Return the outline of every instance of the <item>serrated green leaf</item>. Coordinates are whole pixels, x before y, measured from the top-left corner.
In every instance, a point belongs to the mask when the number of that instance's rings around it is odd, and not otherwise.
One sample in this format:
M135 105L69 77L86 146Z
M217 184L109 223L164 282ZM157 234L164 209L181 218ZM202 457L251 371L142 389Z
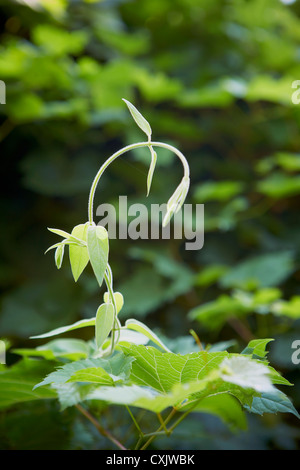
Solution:
M251 406L244 407L249 411L261 415L265 413L276 413L278 412L291 413L300 419L300 415L293 405L289 398L282 392L276 389L273 393L264 393L259 397L254 397Z
M96 315L96 331L95 335L96 337L96 341L97 349L101 347L113 328L115 316L114 313L114 307L112 304L104 303L98 309Z
M260 358L264 358L267 354L266 347L269 342L274 341L275 340L271 338L266 338L268 339L263 339L251 340L248 344L246 348L242 351L242 354L252 355Z
M136 123L140 128L148 137L150 139L152 132L151 126L148 122L136 108L136 107L127 100L123 98L123 100L126 104L132 116Z
M69 255L72 273L76 283L89 261L89 256L88 251L86 246L80 246L73 244L75 245L70 245L69 250ZM82 240L86 242L87 238L87 232L88 224L79 224L72 229L71 235Z
M77 372L93 368L102 369L114 380L125 380L128 378L131 368L131 364L134 359L126 356L121 352L117 352L114 356L107 358L89 358L78 361L74 361L58 368L49 374L39 383L35 385L35 388L51 384L59 385L67 383L73 376Z
M102 385L113 385L114 381L112 377L103 369L98 367L91 367L82 370L76 371L71 377L68 381L68 383L75 382L96 383Z
M128 346L122 346L122 351L135 359L132 365L132 372L130 377L133 383L137 385L143 385L148 386L159 392L168 393L176 383L185 383L200 381L206 377L212 372L218 369L223 359L230 355L226 351L210 353L206 351L192 353L183 355L159 351L157 348L138 345L132 345Z
M74 406L84 400L86 395L92 391L95 387L95 384L91 383L84 383L69 382L65 383L57 384L55 383L50 386L56 392L60 405L60 410L62 411L69 407Z
M98 282L99 286L101 286L103 281L104 275L107 267L109 247L108 242L108 234L105 228L101 226L89 225L87 232L87 247L90 260L94 273Z

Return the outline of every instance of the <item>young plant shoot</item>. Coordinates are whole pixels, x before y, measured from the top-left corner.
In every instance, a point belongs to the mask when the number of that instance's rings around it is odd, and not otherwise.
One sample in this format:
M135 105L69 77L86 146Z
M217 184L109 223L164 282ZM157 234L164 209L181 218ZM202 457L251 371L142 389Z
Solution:
M124 100L135 122L146 135L147 140L129 145L117 151L102 164L91 185L88 201L88 219L77 225L69 232L59 229L48 228L61 239L46 251L55 250L55 261L57 268L61 268L66 246L69 250L69 258L73 279L77 282L89 262L102 294L103 299L92 318L83 319L69 325L62 326L33 338L49 338L86 327L94 327L94 339L88 342L87 351L72 355L60 348L59 354L55 348L55 340L30 352L19 350L19 354L40 356L46 360L57 360L58 366L34 387L34 392L42 386L54 390L62 409L75 405L89 420L95 424L97 429L120 449L125 449L126 442L121 443L91 415L88 407L90 402L97 402L126 407L136 428L137 440L132 448L145 449L162 433L169 436L190 412L209 412L218 416L233 429L244 429L246 425L245 417L246 411L257 413L285 411L299 415L286 395L274 386L291 384L268 364L266 347L272 338L252 340L241 354L231 353L221 349L211 351L207 347L185 354L174 353L169 349L167 340L162 341L147 325L135 319L127 319L123 325L118 317L124 303L123 293L114 290L114 281L109 259L109 239L107 229L95 224L93 217L94 196L102 175L109 165L120 156L132 150L143 147L148 148L151 162L146 183L146 193L149 194L158 156L156 150L162 147L171 151L182 161L183 177L168 201L162 225L167 225L171 219L181 208L188 194L190 183L189 165L183 154L176 148L166 143L153 141L151 126L133 104ZM142 429L142 425L129 407L139 408L157 415L158 423L156 431L146 434ZM160 413L169 410L163 418Z

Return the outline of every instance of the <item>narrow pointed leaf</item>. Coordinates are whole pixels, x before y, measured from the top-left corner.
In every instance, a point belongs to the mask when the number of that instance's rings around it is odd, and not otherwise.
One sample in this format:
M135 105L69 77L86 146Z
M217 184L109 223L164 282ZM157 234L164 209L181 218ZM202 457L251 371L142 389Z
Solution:
M163 220L162 225L164 227L168 224L171 218L175 212L175 210L177 206L174 203L174 205L169 208L168 208Z
M151 158L151 162L148 174L147 181L147 197L149 194L150 190L153 176L156 164L157 158L157 154L154 150L152 146L150 146Z
M96 315L96 344L98 348L100 348L110 333L113 327L114 321L114 308L112 304L104 303L98 309Z
M70 236L72 235L67 232L60 229L48 228L49 231L65 238L67 238L72 237Z
M89 261L89 257L88 250L86 246L80 246L75 244L70 246L69 251L69 255L72 273L72 274L76 283ZM87 238L87 232L88 224L81 224L74 227L72 231L71 235L82 240L86 242Z
M92 317L94 318L80 320L70 325L65 326L57 328L46 333L39 335L31 336L31 339L45 338L55 336L66 332L84 327L90 326L94 326L96 321L96 317Z
M190 181L189 177L188 176L184 176L181 182L176 189L173 194L169 199L167 203L167 211L163 221L163 227L165 227L169 222L172 216L180 210L186 198L189 189Z
M155 333L151 331L148 327L141 322L138 321L134 319L128 319L125 323L125 327L128 329L136 331L143 334L156 344L163 349L168 352L171 352L169 348L159 339Z
M61 242L55 244L49 247L45 252L45 254L51 250L56 248L63 244L64 245L68 245L77 244L76 242L69 240L66 239Z
M107 267L109 247L108 242L108 234L105 228L101 226L89 225L87 232L87 247L90 260L93 270L98 282L99 286L101 286L103 281L104 275Z
M126 104L133 118L137 124L140 128L148 137L150 139L152 132L152 130L149 123L148 122L136 108L135 106L125 99L122 100L126 103Z
M71 241L76 242L77 242L82 245L84 245L83 241L76 237L70 234L69 233L59 229L48 228L48 230Z
M60 269L62 264L64 254L64 250L65 246L64 244L58 244L60 245L56 248L55 255L55 262L58 269Z

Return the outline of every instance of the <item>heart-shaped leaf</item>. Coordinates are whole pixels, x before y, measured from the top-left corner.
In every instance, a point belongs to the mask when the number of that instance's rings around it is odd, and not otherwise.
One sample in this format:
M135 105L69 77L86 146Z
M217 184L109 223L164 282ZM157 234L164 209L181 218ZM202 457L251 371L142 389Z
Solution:
M117 310L116 314L118 314L122 308L124 303L124 299L122 294L119 292L115 292L114 294L114 298ZM109 294L107 291L104 295L104 301L105 303L109 303Z
M86 246L81 246L73 244L69 247L69 255L72 273L75 281L76 282L85 268L88 263L89 259L89 254ZM71 235L82 240L86 242L87 236L88 223L84 224L81 224L74 227L72 231Z
M100 348L110 333L113 327L114 321L114 308L112 304L108 303L103 303L98 309L96 315L96 334L95 332L96 340L96 344L98 348Z
M108 234L105 228L101 226L89 225L87 231L87 247L90 260L93 270L98 282L99 286L101 286L103 281L104 275L107 267L109 247L108 242Z

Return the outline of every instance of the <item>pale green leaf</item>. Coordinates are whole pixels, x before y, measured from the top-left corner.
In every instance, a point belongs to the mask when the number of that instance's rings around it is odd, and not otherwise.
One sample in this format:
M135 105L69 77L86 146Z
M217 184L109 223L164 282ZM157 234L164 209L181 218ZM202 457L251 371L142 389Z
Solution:
M79 370L72 374L72 375L68 382L85 382L96 383L102 385L113 385L114 381L112 377L103 369L98 367L91 367L85 369Z
M118 314L122 308L124 304L124 300L123 295L119 292L114 292L114 298L117 310L116 314ZM108 292L105 292L104 297L104 301L105 303L109 303L110 301L110 297Z
M187 384L175 384L169 392L165 393L159 393L153 389L142 386L134 385L126 385L111 387L99 387L90 392L85 396L85 400L103 400L109 403L121 405L130 405L158 413L171 406L180 408L180 404L191 394L203 391L206 386L212 379L208 377L204 380Z
M152 146L149 147L151 154L151 162L150 167L148 172L147 181L147 197L149 194L152 182L154 172L157 160L157 154L154 150Z
M55 255L55 262L58 269L60 269L62 264L64 254L64 250L65 246L64 244L58 244L60 245L56 248Z
M74 244L78 245L78 242L73 241L69 239L66 239L61 242L55 244L49 247L45 252L45 254L49 251L53 249L57 248L62 245L76 245Z
M96 342L97 348L101 347L113 328L115 316L114 313L114 307L112 304L104 303L98 309L96 315Z
M188 176L184 176L181 181L180 183L172 195L169 199L167 203L167 212L164 217L162 226L165 227L169 222L173 214L178 213L181 208L186 198L189 189L190 183L190 179Z
M105 228L101 226L89 225L87 232L87 247L91 264L98 283L100 287L103 281L104 275L107 267L109 247L108 242L108 234Z
M126 380L130 373L133 358L125 356L122 352L119 352L110 358L90 358L65 364L49 374L39 383L34 387L37 388L46 385L53 384L58 385L67 383L78 371L81 371L93 369L102 369L114 380Z
M123 100L126 104L132 116L136 123L140 128L148 137L150 139L152 132L152 130L149 123L148 122L136 108L135 106L131 104L128 100L124 99Z
M141 322L137 320L133 319L128 319L125 323L125 327L143 334L160 347L164 350L168 352L170 352L169 348L159 339L157 335L153 332L145 325Z
M48 230L62 237L72 240L76 241L81 242L81 240L72 235L67 232L60 229L48 228Z
M69 250L69 255L72 273L75 281L76 282L87 265L89 260L89 256L88 251L86 246L80 246L73 244L75 245L70 245ZM86 242L87 238L87 232L88 224L81 224L74 227L72 231L71 235L82 240Z
M34 349L24 349L26 348L18 349L14 349L13 352L20 355L24 357L40 357L49 360L55 360L65 358L71 360L78 360L82 359L87 358L90 352L90 348L88 344L84 341L79 339L67 338L61 339L56 339Z
M84 327L90 326L94 326L96 321L96 317L92 317L94 318L80 320L70 325L65 326L57 328L41 335L31 336L31 339L44 338L50 337L67 332L73 330Z
M260 361L256 361L245 356L241 355L238 355L225 358L220 366L221 370L221 376L224 381L237 385L243 388L249 388L261 392L273 392L275 389L269 376L270 370L265 364Z

